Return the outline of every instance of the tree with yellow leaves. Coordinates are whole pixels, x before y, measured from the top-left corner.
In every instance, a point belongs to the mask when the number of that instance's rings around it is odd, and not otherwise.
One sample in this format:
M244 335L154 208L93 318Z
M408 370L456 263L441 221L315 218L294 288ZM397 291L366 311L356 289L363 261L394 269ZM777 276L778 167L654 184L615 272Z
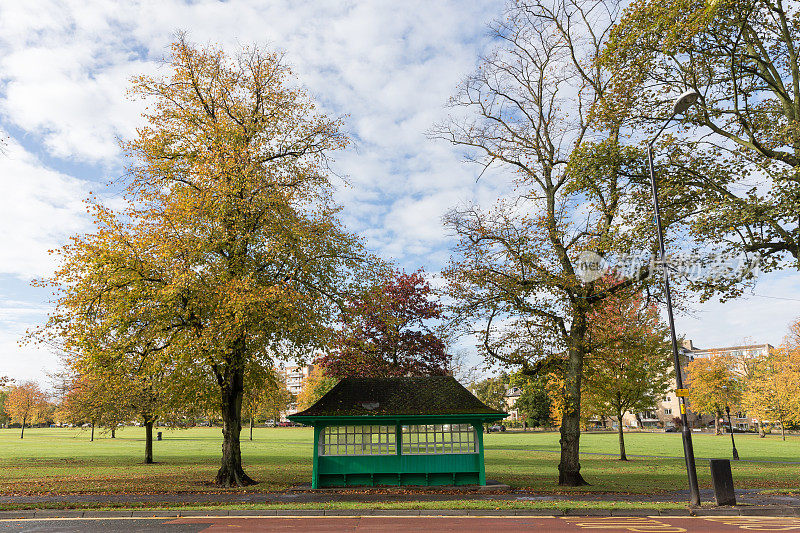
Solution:
M790 325L788 333L785 339L785 343L790 346L794 349L800 349L800 319L798 319Z
M338 379L328 376L323 367L317 365L306 378L303 383L303 387L297 397L297 406L299 410L303 410L309 407L315 403L326 393L338 383Z
M258 372L248 373L246 380L247 386L243 395L242 412L249 420L249 439L253 440L253 433L254 419L259 416L267 416L277 420L280 413L286 409L293 399L291 392L287 389L285 381L274 369L258 369Z
M76 238L60 251L62 266L49 281L57 290L56 311L41 332L45 337L66 339L65 345L93 359L98 352L91 344L100 337L150 341L144 364L165 370L189 392L206 399L210 383L223 420L222 462L215 479L220 486L244 486L255 482L242 470L240 445L241 409L248 367L270 368L276 360L325 346L330 336L327 328L344 293L353 292L353 284L365 275L353 275L365 259L359 239L341 230L331 197L332 187L327 169L328 153L347 144L338 122L319 113L308 96L296 87L279 54L250 49L233 58L218 50L194 48L182 38L172 46L171 75L166 78L144 76L135 78L132 93L151 103L137 137L125 145L133 164L129 171L129 208L120 215L96 205L97 232Z
M549 373L545 378L545 389L548 395L551 399L550 414L551 421L555 427L560 427L562 423L565 403L564 402L564 381L560 376L554 373ZM581 414L582 421L585 421L585 414L583 411Z
M0 427L6 427L11 418L6 409L6 402L8 398L13 380L7 376L0 376Z
M765 421L780 422L782 437L785 441L785 427L787 423L800 421L800 346L793 344L793 332L797 331L798 321L782 346L756 359L751 377L748 381L743 396L743 405L749 416L758 418L760 427Z
M12 420L21 424L21 430L20 439L24 438L24 431L26 424L31 424L36 422L40 416L44 413L47 406L46 396L37 383L32 381L27 381L16 386L12 387L10 391L5 403L5 408Z
M698 358L688 363L687 368L689 391L689 398L692 409L699 413L714 416L715 422L715 434L721 435L720 418L726 407L738 406L741 400L743 382L736 370L735 360L730 356L719 353L715 353L707 357Z

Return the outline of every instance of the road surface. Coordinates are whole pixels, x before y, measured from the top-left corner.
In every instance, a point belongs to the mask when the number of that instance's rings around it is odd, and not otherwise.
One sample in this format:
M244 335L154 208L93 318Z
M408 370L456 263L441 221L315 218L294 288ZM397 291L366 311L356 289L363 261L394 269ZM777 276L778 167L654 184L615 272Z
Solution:
M516 532L558 533L593 532L600 533L623 532L709 532L800 531L800 518L745 517L741 516L721 517L476 517L445 516L417 517L366 516L361 517L225 517L147 518L63 518L16 520L0 520L0 533L9 532L113 532L128 533L148 531L160 531L173 533L194 532L311 532L315 533L354 532L396 533L417 531L434 533L447 532L467 533Z

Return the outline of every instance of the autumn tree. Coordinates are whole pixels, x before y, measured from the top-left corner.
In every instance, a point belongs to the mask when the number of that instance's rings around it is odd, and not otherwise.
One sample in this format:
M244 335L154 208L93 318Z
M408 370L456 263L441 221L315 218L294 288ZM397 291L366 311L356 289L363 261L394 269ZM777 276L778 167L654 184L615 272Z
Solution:
M725 354L717 353L707 357L697 358L687 364L687 373L689 389L689 400L693 411L715 417L715 434L721 434L721 429L719 421L726 407L734 407L740 405L743 383L736 369L736 362L732 357Z
M90 440L94 439L95 428L104 428L114 439L118 425L137 418L145 429L144 450L144 464L153 464L153 427L157 420L176 422L182 407L186 405L197 405L202 401L208 402L210 384L206 384L205 393L198 393L198 382L186 375L173 376L154 365L164 361L149 361L150 353L143 338L132 335L122 335L120 331L115 331L114 337L104 336L89 337L92 347L84 346L88 351L74 352L64 358L68 386L59 410L62 417L76 423L87 421L91 424Z
M489 377L473 382L468 386L468 390L486 405L493 409L505 411L507 407L506 402L506 394L509 381L509 375L502 373L498 375Z
M295 396L287 389L284 381L279 380L278 385L265 389L260 405L260 412L262 416L278 421L283 413L289 408L292 403L297 401Z
M90 420L92 441L95 427L102 425L109 429L113 438L118 423L138 418L145 429L144 463L153 464L153 427L157 420L175 412L180 405L198 405L202 399L206 401L215 384L194 368L185 365L177 372L168 330L159 327L169 317L151 303L142 305L142 300L153 288L153 277L147 277L130 267L152 259L145 251L133 249L131 244L146 237L136 231L140 228L121 225L108 210L95 205L95 215L102 229L99 233L78 239L61 251L66 260L51 283L60 289L59 281L73 279L70 290L61 292L57 311L45 326L31 333L30 338L47 343L62 352L63 371L52 375L56 392L62 396L60 414L74 422Z
M154 464L153 447L153 427L159 421L175 421L177 413L182 413L187 405L196 408L200 405L210 405L211 387L198 390L197 381L188 381L193 386L183 388L187 381L164 369L152 368L145 371L144 367L126 366L122 374L128 381L120 389L121 399L131 414L140 420L145 429L144 464Z
M494 24L493 35L500 47L482 61L479 70L464 81L452 102L455 117L434 129L433 135L464 149L469 158L486 168L495 164L515 177L515 194L489 209L472 204L452 210L444 220L458 240L452 262L445 273L455 310L466 330L479 336L481 352L491 360L532 376L555 374L563 385L563 398L557 398L561 436L560 485L584 485L579 460L582 383L585 357L590 348L588 317L604 298L647 279L646 270L635 266L628 277L614 286L600 286L592 276L583 276L581 267L590 251L601 259L632 251L654 251L650 191L640 185L642 170L640 152L623 147L621 141L631 127L624 115L606 114L609 120L597 121L613 74L595 63L620 12L618 2L520 0L511 4L504 19Z
M76 425L80 425L84 422L90 424L90 441L94 441L95 429L103 425L113 429L117 422L125 419L124 400L115 394L110 382L95 376L85 374L74 376L70 382L71 386L64 397L59 407L59 419L67 420Z
M6 402L7 402L13 380L7 376L0 376L0 427L6 427L10 421L11 417L6 408L7 407Z
M338 379L327 375L324 368L320 366L316 366L304 380L302 388L296 399L298 409L303 411L315 403L338 383Z
M793 348L800 348L800 319L796 319L790 326L784 343Z
M287 358L328 342L328 325L343 293L353 293L354 271L365 259L359 240L341 230L331 198L332 187L327 170L328 153L348 142L339 131L339 123L319 113L306 93L297 87L280 55L250 48L233 58L218 50L194 48L182 38L172 48L168 77L135 77L131 94L151 102L137 137L125 145L132 164L127 175L130 207L119 215L97 205L95 212L97 232L77 237L60 251L62 266L49 281L57 290L56 311L43 330L80 348L102 330L125 332L127 323L153 344L146 359L166 368L175 380L204 395L202 383L213 383L223 422L222 461L215 480L220 486L242 486L255 482L242 470L240 445L241 411L247 367L272 368L275 358ZM109 312L98 312L98 302L110 302ZM202 384L196 388L187 378Z
M249 437L252 441L254 420L258 416L268 416L274 420L278 420L282 411L286 410L293 398L291 392L287 389L285 381L279 374L272 369L266 371L252 372L246 376L246 385L242 405L242 413L249 418Z
M6 427L11 420L11 416L6 409L6 403L10 392L7 390L0 390L0 427Z
M471 354L468 350L462 348L460 349L453 349L450 354L447 374L453 376L459 383L466 384L476 381L480 374L480 364L472 359Z
M510 385L521 388L520 394L513 406L530 427L550 427L552 423L551 413L552 409L552 402L546 387L546 378L541 376L535 377L528 376L520 373L514 373L509 380Z
M443 375L448 372L450 358L440 332L436 331L432 323L442 319L442 308L421 270L410 274L399 271L389 273L386 279L363 292L348 299L345 313L332 350L316 361L328 376L338 378L357 376L367 377L398 376Z
M758 418L760 426L765 421L778 421L781 426L782 439L785 440L785 428L787 423L795 423L800 421L800 347L789 345L788 340L784 345L758 358L755 362L753 375L746 383L743 394L742 405L747 412L748 416Z
M672 363L668 328L663 322L653 302L648 302L640 292L622 291L604 300L589 316L589 333L591 348L585 369L585 398L587 411L605 416L612 416L617 419L620 460L627 460L622 421L625 412L637 412L654 408L659 400L668 389Z
M33 381L26 381L11 388L5 403L5 408L12 420L21 424L21 432L20 439L24 438L24 431L26 424L34 424L44 412L47 405L46 396L37 383Z
M72 377L67 369L61 368L59 370L47 373L50 383L51 390L53 391L51 397L56 404L56 405L60 405L63 401L67 393L71 387L71 379Z
M791 265L800 269L800 227L796 221L800 191L800 70L798 66L800 35L800 11L796 3L779 0L722 0L704 3L690 0L636 0L629 7L620 23L613 30L602 63L618 73L611 92L617 110L639 120L645 133L659 127L672 113L670 96L691 88L701 94L699 104L687 112L684 127L672 130L660 152L667 156L664 163L675 201L689 203L694 207L686 222L699 252L697 259L711 263L717 259L707 253L711 250L728 259L740 254L760 259L762 272ZM740 281L754 278L734 269L726 274L716 268L716 278L702 277L693 284L706 298L715 293L736 297L744 287Z

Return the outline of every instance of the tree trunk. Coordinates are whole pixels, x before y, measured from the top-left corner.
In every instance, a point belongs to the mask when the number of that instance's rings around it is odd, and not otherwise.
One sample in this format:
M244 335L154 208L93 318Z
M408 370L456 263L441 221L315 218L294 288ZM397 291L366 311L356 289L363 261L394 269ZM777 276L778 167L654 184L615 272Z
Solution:
M20 438L23 439L24 437L24 432L26 420L24 417L21 426L21 434Z
M95 425L93 421L91 423L91 431L90 442L93 442L94 437L94 433Z
M715 435L721 435L722 433L720 424L719 420L721 415L722 414L718 412L715 417Z
M626 454L624 437L622 419L623 414L618 414L618 435L620 455L620 461L628 461Z
M145 439L145 464L153 464L153 420L146 417L144 421L146 434Z
M234 361L228 368L222 384L221 397L222 397L223 439L221 466L216 476L216 484L224 487L241 486L247 486L256 482L244 473L241 462L240 436L241 428L241 407L244 384L244 375L243 364L236 365Z
M249 425L249 440L253 441L253 418L251 415Z
M588 484L582 477L580 473L579 452L580 428L581 384L583 357L583 345L586 327L585 316L579 314L573 322L570 337L569 357L566 363L564 409L560 431L561 435L561 460L559 464L559 485L566 486L579 486Z
M115 428L113 425L111 428L111 438L114 439L115 437Z
M763 423L763 422L759 420L758 425L758 432L759 438L765 438L766 434L764 430Z
M785 426L784 421L780 420L781 426L781 430L782 440L785 441Z

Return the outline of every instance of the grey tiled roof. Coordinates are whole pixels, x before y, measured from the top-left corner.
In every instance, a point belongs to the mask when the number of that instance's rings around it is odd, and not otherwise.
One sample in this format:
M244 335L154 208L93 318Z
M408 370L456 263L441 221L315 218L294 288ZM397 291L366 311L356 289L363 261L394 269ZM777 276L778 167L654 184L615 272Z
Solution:
M343 379L313 405L304 411L296 413L290 417L347 416L435 415L466 414L504 415L503 411L498 411L485 405L456 380L449 376L432 376L426 377L352 378Z

